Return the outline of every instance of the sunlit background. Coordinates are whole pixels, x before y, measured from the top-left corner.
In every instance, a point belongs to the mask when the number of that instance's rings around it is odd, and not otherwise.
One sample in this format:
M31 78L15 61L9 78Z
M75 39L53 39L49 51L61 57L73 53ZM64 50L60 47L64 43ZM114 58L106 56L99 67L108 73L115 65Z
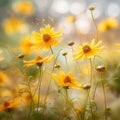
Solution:
M70 54L68 54L68 61L71 69L76 73L75 67L71 57L71 51L70 46L65 47L70 41L74 41L76 45L80 44L84 42L90 42L94 38L96 38L96 31L95 22L98 28L98 33L99 40L102 40L104 45L105 51L102 58L95 63L98 64L102 64L104 63L107 67L107 71L104 76L108 78L105 83L106 83L107 94L108 102L113 108L113 114L115 115L114 120L119 120L117 112L120 108L119 104L120 100L120 78L119 71L120 73L119 64L119 55L115 52L111 52L116 48L115 45L116 43L120 43L120 0L0 0L0 69L1 71L0 76L4 76L3 78L7 78L2 72L6 73L10 78L12 82L10 85L10 90L13 91L16 89L16 84L23 82L23 74L22 74L24 66L22 62L17 59L18 55L24 54L27 59L35 57L39 52L30 51L30 44L27 44L31 38L30 34L31 35L33 31L39 32L39 28L45 27L45 25L49 24L57 30L62 29L63 33L62 41L58 47L54 48L55 53L57 54L56 50L60 50L59 61L62 65L62 69L67 70L65 66L66 64L63 58L62 53L66 52ZM85 80L89 78L88 75L89 71L86 72L86 66L84 62L80 62L81 67L80 72L81 72L78 76L82 78L80 82ZM33 75L33 79L37 80L37 69L35 67L27 69L30 71L26 74L29 76ZM56 96L54 94L54 89L49 96L49 100L51 103L56 105L57 102L55 100ZM101 99L101 88L99 88L97 92L97 102L102 106ZM77 96L79 92L74 91L70 94L73 97ZM93 21L91 14L90 7L96 8L92 12L94 17ZM30 56L29 55L30 52L36 53ZM0 97L3 96L4 93L0 92ZM80 99L85 95L80 94ZM47 74L45 79L50 78ZM43 94L45 93L46 89L43 89ZM47 66L49 71L52 68ZM6 99L7 94L8 90L5 94ZM38 83L35 82L33 86L34 86ZM42 86L46 85L46 81ZM44 52L42 51L40 54Z

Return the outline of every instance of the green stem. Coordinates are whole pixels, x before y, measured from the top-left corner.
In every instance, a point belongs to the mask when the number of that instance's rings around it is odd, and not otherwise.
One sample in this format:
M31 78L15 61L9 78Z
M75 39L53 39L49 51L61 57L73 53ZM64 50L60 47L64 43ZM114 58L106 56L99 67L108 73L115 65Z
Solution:
M99 38L98 34L98 30L96 22L93 15L93 14L92 10L91 13L92 19L96 29L96 42L98 42Z
M92 80L93 76L92 65L92 59L91 58L89 59L90 63L90 84L92 87Z
M100 76L102 84L103 91L104 99L104 103L105 115L105 120L107 120L106 110L107 106L106 96L104 84L102 78L102 73L100 73Z
M86 112L88 100L89 99L89 95L90 91L88 89L87 92L87 96L85 106L85 108L84 106L85 110L83 114L83 120L86 120Z
M41 89L42 77L42 66L43 65L39 66L39 76L38 87L39 85L38 90L38 101L37 112L39 112L40 101L41 93Z
M10 118L12 120L14 120L13 116L11 112L9 112Z
M44 100L44 104L43 109L44 107L43 112L44 114L44 110L46 106L46 103L48 95L50 89L52 78L53 77L51 77L48 85L46 95ZM51 72L52 74L54 70L54 66L56 63L57 58L56 60L55 58L54 63L52 68L52 72ZM50 49L53 56L54 56L54 53L51 46L50 45Z
M31 100L30 110L28 114L28 120L30 117L32 109L34 106L34 102L32 94L31 89L29 82L29 79L27 79L28 89L29 87L29 92Z
M69 67L66 55L65 57L65 63L66 61L67 70L69 70Z
M94 89L92 100L93 99L94 100L97 88L98 84L98 83L97 81Z

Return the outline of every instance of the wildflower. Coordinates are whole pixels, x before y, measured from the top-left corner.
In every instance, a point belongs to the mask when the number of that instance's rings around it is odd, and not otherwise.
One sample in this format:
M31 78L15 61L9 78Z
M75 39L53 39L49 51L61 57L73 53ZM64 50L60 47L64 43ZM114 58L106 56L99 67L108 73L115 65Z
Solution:
M66 75L63 71L59 71L59 75L55 74L52 74L53 77L56 81L57 79L58 84L63 87L66 88L80 88L80 84L76 82L76 78L73 78L72 76L72 72L70 72L67 74Z
M83 45L82 46L78 46L78 52L77 52L72 55L76 58L73 59L77 60L81 59L90 58L96 55L98 55L101 50L102 50L103 46L100 47L100 45L102 42L103 41L99 41L99 42L95 44L95 41L94 38L90 44L87 42L83 43Z
M109 30L118 28L119 24L117 20L116 19L111 17L112 18L108 18L104 20L99 23L98 28L100 32L104 32Z
M15 34L16 33L24 33L28 31L28 25L23 21L17 18L8 18L4 20L3 23L3 28L6 34L11 35Z
M32 3L33 2L27 1L18 1L20 2L15 2L12 7L15 12L20 14L27 15L32 15L34 12L34 7Z
M4 72L0 71L0 86L4 86L9 84L10 82L9 78L8 77Z
M4 58L2 55L2 50L0 48L0 60L1 62Z
M3 102L0 106L0 111L7 110L5 111L9 111L10 110L18 107L18 102L17 98L13 98L12 100L8 100Z
M22 96L21 94L20 99L23 104L23 106L28 105L32 104L30 103L32 102L37 103L38 97L36 93L34 96L32 96L28 93L22 93Z
M26 36L21 39L21 47L20 48L23 53L27 55L31 52L31 47L32 49L33 44L31 40L31 36L29 35Z
M34 43L37 48L42 47L46 49L48 49L52 46L56 46L57 45L59 41L57 40L56 39L62 36L61 30L57 32L55 32L54 28L51 28L49 24L44 27L46 28L42 28L41 27L40 32L41 33L33 32L33 36L35 40Z
M65 18L65 21L70 22L75 22L76 20L76 16L69 16Z
M53 57L54 56L49 56L42 58L41 56L37 56L35 59L28 61L24 61L25 65L25 66L29 67L30 66L36 65L40 66L45 62L51 62L51 61Z

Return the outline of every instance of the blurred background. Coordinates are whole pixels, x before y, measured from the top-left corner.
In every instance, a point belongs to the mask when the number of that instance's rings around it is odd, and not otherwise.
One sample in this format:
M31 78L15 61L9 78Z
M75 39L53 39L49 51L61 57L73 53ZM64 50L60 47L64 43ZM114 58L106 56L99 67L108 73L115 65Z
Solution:
M17 82L22 81L23 77L21 74L22 65L24 65L16 57L19 53L24 52L22 53L27 54L28 50L24 50L24 46L22 42L23 38L25 41L29 40L23 37L30 34L34 31L38 32L40 28L46 26L44 25L49 24L57 29L63 28L64 37L62 38L63 42L62 48L70 41L74 41L78 44L85 41L89 41L96 37L96 30L92 19L90 10L89 9L91 6L95 8L93 15L95 20L98 27L99 35L99 39L102 40L106 50L104 54L103 53L103 58L97 61L98 63L102 64L104 63L108 70L104 75L106 82L107 95L110 105L113 109L113 120L119 120L119 116L120 104L119 106L120 99L119 94L120 96L120 66L119 64L120 54L116 54L116 52L111 52L116 49L115 44L120 42L120 0L0 0L0 58L0 70L5 72L13 81L12 86L17 84L13 80L17 80ZM35 75L37 69L33 68L29 70L29 75ZM98 89L98 103L102 102L101 101L101 95ZM65 62L62 57L59 62L62 62L64 67ZM82 67L81 70L83 74L86 78L87 75L84 75L84 69ZM69 49L65 48L66 49L69 51ZM59 47L55 48L58 49ZM22 45L22 51L21 47Z

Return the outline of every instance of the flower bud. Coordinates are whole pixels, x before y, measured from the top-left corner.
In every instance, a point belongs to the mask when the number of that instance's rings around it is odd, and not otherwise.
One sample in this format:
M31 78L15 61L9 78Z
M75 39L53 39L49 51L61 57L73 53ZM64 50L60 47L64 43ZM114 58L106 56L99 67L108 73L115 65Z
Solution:
M18 58L21 58L19 59L24 58L24 53L23 55L22 53L18 55Z
M95 7L90 7L89 10L91 11L95 10Z
M82 86L84 87L82 88L87 90L91 88L91 85L89 84L85 84Z
M69 53L65 52L61 54L63 55L64 56L65 56Z
M100 65L96 67L96 70L99 72L104 72L105 70L105 66L104 65Z
M69 43L68 41L68 46L73 46L75 44L74 41L70 41Z

